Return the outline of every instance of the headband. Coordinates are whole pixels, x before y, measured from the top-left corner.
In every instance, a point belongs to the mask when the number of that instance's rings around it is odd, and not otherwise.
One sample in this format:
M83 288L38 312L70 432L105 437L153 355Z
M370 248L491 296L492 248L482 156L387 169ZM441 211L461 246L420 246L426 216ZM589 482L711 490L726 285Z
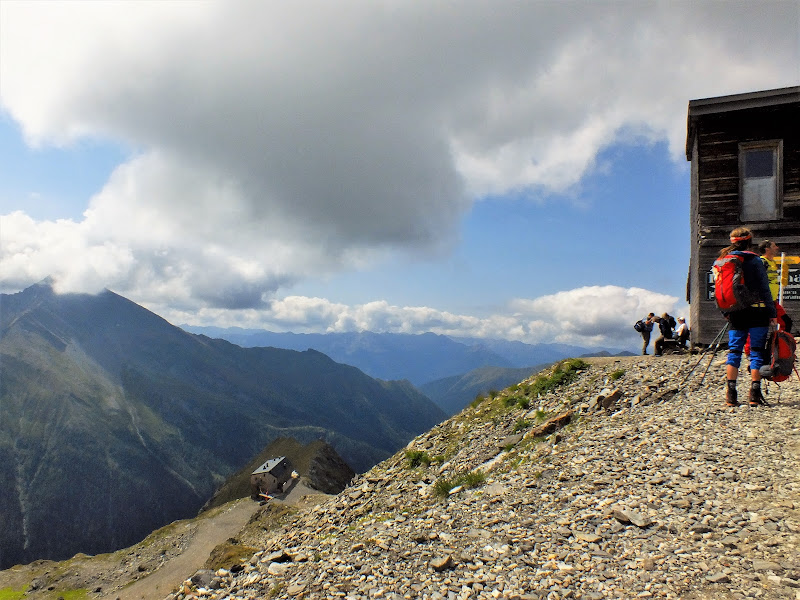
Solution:
M730 242L733 244L743 241L752 239L752 234L749 234L744 236L738 237L730 237Z

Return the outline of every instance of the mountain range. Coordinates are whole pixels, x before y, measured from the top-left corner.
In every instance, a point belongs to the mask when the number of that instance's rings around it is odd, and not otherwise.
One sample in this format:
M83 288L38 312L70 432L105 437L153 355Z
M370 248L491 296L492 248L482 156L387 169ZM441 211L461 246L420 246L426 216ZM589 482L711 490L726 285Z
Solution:
M240 347L224 340L189 333L115 293L56 295L46 281L12 295L0 296L0 568L41 558L61 559L79 552L94 554L130 545L164 524L195 514L221 483L278 437L291 437L304 444L323 437L354 470L361 473L446 417L442 411L408 382L375 380L354 367L338 363L319 351Z
M336 361L355 366L370 376L387 380L406 379L418 387L443 379L463 375L473 370L486 367L517 368L541 367L569 357L597 355L630 355L630 352L604 348L590 348L566 344L527 344L522 342L494 339L452 337L433 333L413 334L379 333L369 331L317 334L281 333L255 329L205 327L181 325L186 331L224 339L243 347L273 347L298 350L314 349L327 355Z

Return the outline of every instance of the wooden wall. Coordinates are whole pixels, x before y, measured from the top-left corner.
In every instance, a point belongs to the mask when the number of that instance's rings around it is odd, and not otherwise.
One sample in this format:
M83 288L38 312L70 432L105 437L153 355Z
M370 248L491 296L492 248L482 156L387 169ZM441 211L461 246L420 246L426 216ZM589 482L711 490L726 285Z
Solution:
M695 137L690 142L692 146L691 185L691 236L690 269L688 286L693 343L710 344L725 323L713 300L706 299L706 278L711 265L721 249L729 245L728 235L732 229L744 225L753 230L755 242L770 239L776 241L787 255L800 255L800 102L781 105L723 112L692 117L690 108L690 133ZM783 139L783 218L778 221L740 222L739 217L739 142ZM783 305L796 322L800 322L800 301L787 301Z

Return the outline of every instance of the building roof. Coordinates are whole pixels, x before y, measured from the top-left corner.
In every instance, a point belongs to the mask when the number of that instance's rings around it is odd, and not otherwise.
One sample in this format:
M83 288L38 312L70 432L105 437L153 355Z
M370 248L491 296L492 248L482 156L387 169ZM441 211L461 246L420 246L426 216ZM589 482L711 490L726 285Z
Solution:
M285 460L284 456L273 458L268 460L255 470L252 474L265 473L269 473L272 469Z
M765 107L791 103L800 103L800 86L793 86L768 90L744 93L708 98L690 100L688 106L686 154L687 160L691 160L692 144L694 133L695 124L698 118L704 115L740 110Z

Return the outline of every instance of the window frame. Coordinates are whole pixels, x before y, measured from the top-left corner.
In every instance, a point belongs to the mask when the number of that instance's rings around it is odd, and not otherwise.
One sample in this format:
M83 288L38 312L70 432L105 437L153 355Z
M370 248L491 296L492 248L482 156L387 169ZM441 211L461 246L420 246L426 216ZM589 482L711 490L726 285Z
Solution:
M783 139L778 139L740 142L738 146L739 155L738 159L739 179L739 217L742 222L771 221L776 221L783 218ZM745 158L748 151L755 150L772 150L774 159L775 197L775 215L768 218L745 218L744 212L745 204Z

